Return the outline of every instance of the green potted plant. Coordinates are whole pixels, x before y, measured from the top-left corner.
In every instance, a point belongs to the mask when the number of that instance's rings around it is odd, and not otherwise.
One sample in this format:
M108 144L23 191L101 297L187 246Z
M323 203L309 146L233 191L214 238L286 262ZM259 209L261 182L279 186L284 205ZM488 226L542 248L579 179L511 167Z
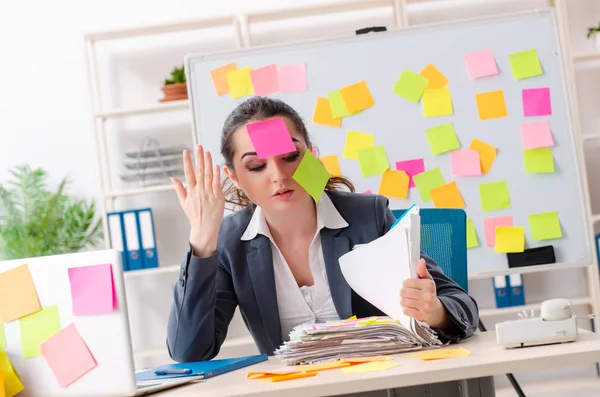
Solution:
M183 64L181 67L174 67L169 78L165 79L162 89L164 96L161 100L161 102L164 102L176 100L183 100L188 98L186 79L185 72Z
M592 27L588 27L587 36L588 39L593 38L594 40L595 48L596 50L600 50L600 24L599 22L598 26Z
M101 242L103 237L101 220L97 219L94 202L66 194L70 182L66 177L61 181L56 189L49 189L48 184L48 174L40 168L33 170L27 165L11 168L12 180L0 185L0 259L15 259L75 252L94 247Z

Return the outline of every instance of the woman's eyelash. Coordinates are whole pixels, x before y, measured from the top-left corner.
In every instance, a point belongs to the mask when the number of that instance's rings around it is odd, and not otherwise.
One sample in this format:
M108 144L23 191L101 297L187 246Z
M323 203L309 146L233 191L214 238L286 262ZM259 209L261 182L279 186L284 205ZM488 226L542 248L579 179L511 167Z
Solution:
M290 162L295 161L299 156L299 152L295 152L295 153L283 158L283 160ZM258 166L252 167L248 167L248 170L252 172L257 172L262 170L265 168L266 164L263 164Z
M262 164L262 165L254 167L247 168L249 169L249 171L254 172L259 171L265 168L266 164Z
M284 160L288 161L292 161L296 160L299 156L299 152L296 152L284 158Z

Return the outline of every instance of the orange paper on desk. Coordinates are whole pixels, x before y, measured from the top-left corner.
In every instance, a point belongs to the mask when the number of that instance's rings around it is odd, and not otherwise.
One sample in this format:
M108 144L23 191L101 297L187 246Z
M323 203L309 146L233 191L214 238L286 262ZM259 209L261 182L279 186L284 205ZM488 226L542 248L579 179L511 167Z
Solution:
M438 349L425 351L409 356L409 358L413 358L420 359L424 361L430 361L442 359L470 356L471 352L466 349L461 347L457 349Z
M374 106L374 101L366 82L364 81L342 88L340 92L347 109L351 114L368 108Z
M270 378L271 383L272 382L278 382L296 379L316 376L319 373L315 372L296 372L298 373L294 373L282 375L278 375Z
M41 310L41 306L38 297L29 269L27 265L22 265L6 271L0 274L0 323L5 322L9 322L30 314Z
M465 208L465 204L460 192L457 186L455 181L454 181L430 190L429 194L434 204L435 208Z
M232 71L237 69L237 66L235 62L233 62L215 69L210 72L213 82L214 87L218 96L221 96L229 93L230 89L226 77L227 72Z

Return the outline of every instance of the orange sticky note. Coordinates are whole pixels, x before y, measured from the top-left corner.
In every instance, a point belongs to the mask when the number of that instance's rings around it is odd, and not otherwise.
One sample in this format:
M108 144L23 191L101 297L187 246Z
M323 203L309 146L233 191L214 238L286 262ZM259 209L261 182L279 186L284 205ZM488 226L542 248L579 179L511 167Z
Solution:
M237 64L234 62L210 71L214 87L218 96L221 96L229 93L230 89L226 77L227 72L232 71L237 69Z
M340 93L343 99L347 109L351 114L368 108L374 106L374 101L366 82L364 80L360 82L340 89Z
M280 371L264 372L249 372L247 375L247 379L263 379L272 377L277 376L293 374L298 373L299 372L295 370L293 371L286 371L278 372Z
M485 92L476 94L476 99L479 117L482 120L486 120L504 117L508 116L503 92L502 90L497 90L495 91Z
M29 269L27 265L22 265L10 270L0 273L0 323L5 322L9 322L30 314L41 310L41 306L38 297Z
M419 74L429 80L428 85L424 88L429 89L435 89L444 88L449 81L434 65L430 63L421 70Z
M338 157L337 155L330 155L328 156L324 156L319 158L319 159L322 163L327 171L332 176L341 176L341 170Z
M338 128L342 127L341 126L342 119L333 117L331 104L328 98L318 97L317 100L313 115L313 123L320 124Z
M296 373L287 374L283 375L279 375L271 377L270 380L272 382L277 382L291 380L301 378L312 377L317 375L317 372L298 372Z
M496 157L496 147L486 143L476 138L474 138L470 144L469 149L479 152L481 168L481 170L484 174L488 173Z
M388 169L382 174L378 194L394 198L406 199L408 194L410 178L406 172L397 170Z
M446 184L433 189L429 191L430 196L433 201L435 208L465 208L465 204L461 194L457 186L455 181Z

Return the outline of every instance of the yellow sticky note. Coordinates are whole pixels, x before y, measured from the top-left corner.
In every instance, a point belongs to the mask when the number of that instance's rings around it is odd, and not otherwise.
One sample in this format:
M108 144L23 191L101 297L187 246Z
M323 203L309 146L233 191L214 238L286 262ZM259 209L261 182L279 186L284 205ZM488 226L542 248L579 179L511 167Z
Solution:
M474 225L472 220L467 220L466 232L467 234L467 248L471 248L476 247L479 245L477 235L475 230Z
M537 173L552 173L555 171L554 167L554 163L552 154L552 150L549 148L537 148L533 149L526 149L523 151L524 155L524 163L526 172Z
M328 370L346 367L350 366L351 364L347 362L335 361L320 364L306 365L295 365L296 369L301 372L310 372L317 371Z
M529 50L523 51L516 53L510 54L508 58L510 63L514 78L519 80L544 74L535 48Z
M481 168L481 170L484 174L488 173L496 157L496 147L478 139L474 138L470 144L469 149L479 152Z
M476 94L476 99L479 117L482 120L486 120L504 117L508 116L503 92L502 90L497 90L495 91L485 92Z
M331 176L341 176L341 170L338 157L337 155L331 155L327 156L323 156L318 159L322 162L322 163Z
M373 146L375 141L375 135L373 134L366 133L355 131L347 131L346 139L344 147L343 157L345 158L358 160L358 151L364 149L369 148Z
M339 360L342 362L348 362L354 364L358 363L362 363L378 361L389 361L393 359L393 357L392 356L388 356L378 355L380 356L375 356L359 357L343 358Z
M239 69L226 72L226 77L227 83L229 87L231 98L235 99L238 98L249 95L254 93L250 72L252 70L252 66L250 66Z
M12 397L21 392L24 388L8 357L4 351L0 349L0 367L2 371L2 375L4 380L4 390L7 397Z
M453 115L453 107L449 88L439 88L435 89L426 89L423 94L422 100L423 106L423 112L425 117L429 117L449 115Z
M449 183L430 190L429 194L434 204L435 208L465 208L465 204L455 181Z
M449 80L432 64L430 63L424 69L420 70L422 71L418 74L424 77L429 81L425 89L434 89L441 88L445 87Z
M461 347L456 349L436 349L424 351L410 356L408 357L411 358L420 359L425 361L429 361L441 359L454 358L463 357L471 355L470 351L466 349Z
M210 72L212 79L214 87L218 96L224 95L230 92L229 85L226 78L226 74L229 72L237 69L237 64L234 62L215 69Z
M330 101L328 98L318 97L317 100L313 115L313 123L320 124L338 128L342 126L341 125L342 119L333 117L332 109Z
M343 321L350 321L357 320L357 316L355 315L354 315L350 317Z
M405 171L401 171L388 169L382 174L378 194L393 198L407 199L408 194L410 178Z
M24 317L19 320L20 334L24 357L28 358L41 356L40 345L61 330L59 318L58 307L56 305L43 307L42 310Z
M347 109L351 113L355 113L366 109L370 107L374 106L374 101L365 80L360 82L340 89L340 93L343 99Z
M495 252L510 253L524 252L524 228L515 226L497 226L495 230Z
M395 367L401 364L397 363L394 363L378 361L371 362L355 365L350 367L341 369L339 373L346 374L356 373L371 372L379 372L387 370Z
M0 323L6 323L35 312L41 310L41 308L30 271L27 265L22 265L10 270L0 273Z
M532 214L528 216L530 228L533 240L545 240L561 238L562 236L562 231L557 212L546 212L544 213Z

